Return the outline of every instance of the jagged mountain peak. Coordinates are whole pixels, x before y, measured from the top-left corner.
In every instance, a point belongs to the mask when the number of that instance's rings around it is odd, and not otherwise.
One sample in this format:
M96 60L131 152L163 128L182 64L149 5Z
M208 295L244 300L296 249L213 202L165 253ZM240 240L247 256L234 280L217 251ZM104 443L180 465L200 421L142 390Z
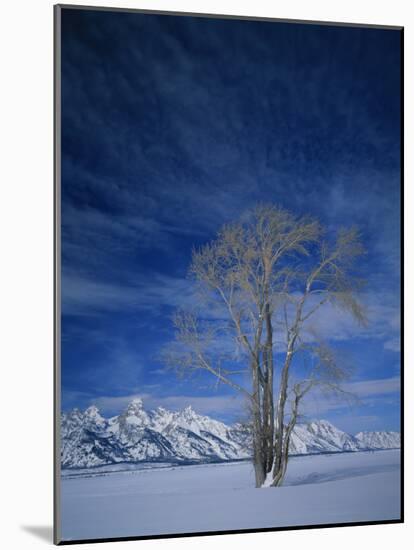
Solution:
M390 447L399 448L401 443L401 437L398 432L386 431L381 432L379 431L373 431L371 432L365 431L363 432L359 432L355 437L359 444L359 445L367 447L373 449L379 449L384 448L384 444Z
M127 406L125 410L125 412L129 413L130 414L134 414L138 412L140 412L144 409L143 400L140 398L134 398Z
M143 406L143 402L141 398L136 398L131 401L122 413L118 417L114 417L111 422L113 430L127 430L127 434L125 434L125 439L131 436L131 431L135 428L142 429L150 425L150 418Z
M61 415L67 418L82 418L84 413L79 409L78 408L74 408L68 412Z
M309 429L317 431L323 429L327 430L338 431L338 427L337 429L330 421L323 419L319 419L321 420L313 420L307 423L309 427Z
M99 409L95 405L91 405L84 411L84 415L86 416L93 417L101 416L100 413Z
M190 404L177 413L177 417L181 417L189 420L198 419L200 416L195 411Z
M96 426L102 429L106 426L107 422L105 418L101 415L99 409L95 405L91 405L85 410L81 419L83 419L83 422L86 422L86 425Z

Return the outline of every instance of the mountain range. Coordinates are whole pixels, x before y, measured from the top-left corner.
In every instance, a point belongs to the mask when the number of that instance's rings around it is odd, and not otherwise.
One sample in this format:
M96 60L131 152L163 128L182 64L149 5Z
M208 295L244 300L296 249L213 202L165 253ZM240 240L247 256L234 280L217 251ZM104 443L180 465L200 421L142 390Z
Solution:
M191 463L224 461L246 459L251 456L251 450L249 430L241 424L236 423L230 426L206 416L199 415L190 406L178 412L172 412L160 407L151 411L145 410L141 399L134 399L120 415L107 419L102 416L97 407L91 406L83 412L77 409L61 415L61 460L62 468L85 468L118 463L161 462ZM292 434L290 448L290 455L374 450L400 448L400 434L396 432L361 432L354 436L340 430L324 419L296 425Z

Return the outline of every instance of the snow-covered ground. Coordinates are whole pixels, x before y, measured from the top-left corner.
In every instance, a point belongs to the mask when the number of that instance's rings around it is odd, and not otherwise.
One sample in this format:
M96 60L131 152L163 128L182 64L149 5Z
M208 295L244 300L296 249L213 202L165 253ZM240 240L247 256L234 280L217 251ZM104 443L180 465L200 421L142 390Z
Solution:
M400 450L293 457L290 461L285 485L281 488L255 489L252 485L254 477L251 464L247 462L186 466L167 466L108 472L108 467L97 471L85 471L80 475L63 477L61 482L62 540L71 540L227 530L400 519Z

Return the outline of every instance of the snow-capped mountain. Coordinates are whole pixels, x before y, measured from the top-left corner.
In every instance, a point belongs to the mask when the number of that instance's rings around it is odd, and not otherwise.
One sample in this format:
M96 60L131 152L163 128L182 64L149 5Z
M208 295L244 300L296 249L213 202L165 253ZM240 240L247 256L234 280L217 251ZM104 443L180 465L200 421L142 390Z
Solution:
M290 449L290 454L311 454L325 452L352 451L360 450L360 446L354 437L338 429L329 422L325 420L320 420L304 424L298 424L295 428L291 436Z
M63 468L84 468L123 462L142 462L153 461L176 462L200 462L245 459L251 456L250 438L248 430L240 424L229 425L198 414L190 406L178 412L172 412L160 407L152 411L144 410L142 399L134 399L120 415L107 419L101 416L97 408L92 406L82 412L77 409L61 415L61 459ZM396 448L400 447L400 435L395 432L363 432L353 436L338 429L325 419L296 426L291 439L290 451L291 455Z
M179 412L172 412L160 407L153 411L145 411L142 400L134 399L122 414L109 419L104 419L95 407L90 407L83 413L76 409L61 416L61 458L63 467L89 467L120 462L159 461L209 461L242 459L250 456L249 446L246 442L248 435L240 425L227 426L223 423L198 414L190 406Z
M358 433L355 437L358 441L360 448L368 448L373 450L377 449L400 448L401 442L401 438L400 433L387 431L389 432L362 432Z

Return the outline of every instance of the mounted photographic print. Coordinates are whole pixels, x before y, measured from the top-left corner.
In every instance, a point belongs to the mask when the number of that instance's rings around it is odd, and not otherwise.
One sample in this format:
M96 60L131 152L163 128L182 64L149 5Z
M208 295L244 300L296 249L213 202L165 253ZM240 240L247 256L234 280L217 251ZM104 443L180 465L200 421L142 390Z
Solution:
M56 544L398 522L402 522L401 387L401 347L402 86L403 28L157 12L62 5L55 7L55 352L55 540Z

